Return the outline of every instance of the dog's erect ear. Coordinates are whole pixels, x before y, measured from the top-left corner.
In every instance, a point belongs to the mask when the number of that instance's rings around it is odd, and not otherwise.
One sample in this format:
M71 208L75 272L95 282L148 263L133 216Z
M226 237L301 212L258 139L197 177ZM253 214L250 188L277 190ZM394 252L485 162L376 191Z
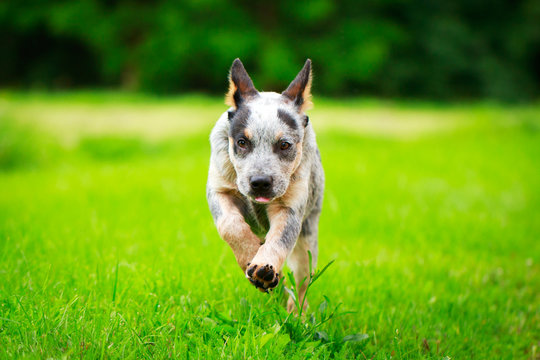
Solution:
M284 96L290 100L294 102L295 106L302 112L311 108L312 107L311 96L312 73L311 70L311 60L307 59L302 69L288 87L282 94Z
M234 60L229 73L229 89L224 102L231 107L238 108L241 104L243 102L250 98L257 96L258 92L243 65L239 58Z

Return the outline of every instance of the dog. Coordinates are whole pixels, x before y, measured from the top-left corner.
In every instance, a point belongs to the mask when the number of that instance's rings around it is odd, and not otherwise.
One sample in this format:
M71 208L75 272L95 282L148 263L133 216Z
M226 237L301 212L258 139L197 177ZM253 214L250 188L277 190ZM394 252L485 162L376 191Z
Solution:
M305 296L310 268L315 269L318 253L318 225L322 205L324 185L324 173L314 131L305 111L312 107L311 96L312 72L309 58L302 69L282 94L271 92L258 92L239 58L235 59L229 72L229 88L225 102L230 108L221 115L210 134L211 154L206 194L210 210L219 234L230 246L240 267L249 281L259 290L266 292L278 285L283 266L286 260L298 286L303 282L298 292L301 305ZM290 297L287 304L288 311L294 311L294 299Z

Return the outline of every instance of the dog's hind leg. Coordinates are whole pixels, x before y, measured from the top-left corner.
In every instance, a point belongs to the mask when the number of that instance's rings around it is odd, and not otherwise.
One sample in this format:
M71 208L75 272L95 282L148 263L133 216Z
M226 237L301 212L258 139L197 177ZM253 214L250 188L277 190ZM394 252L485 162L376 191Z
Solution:
M307 299L304 299L311 274L310 273L309 256L308 252L311 253L311 270L314 271L317 265L318 249L318 229L319 211L310 215L303 223L300 235L292 252L287 259L287 264L293 273L296 284L298 288L299 303L305 311L308 305ZM290 312L297 310L293 298L289 297L286 309Z

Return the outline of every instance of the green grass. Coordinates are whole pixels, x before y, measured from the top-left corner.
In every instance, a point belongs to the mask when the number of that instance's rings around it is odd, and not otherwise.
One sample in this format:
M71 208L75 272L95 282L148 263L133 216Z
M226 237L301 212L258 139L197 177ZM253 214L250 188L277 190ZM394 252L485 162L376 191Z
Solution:
M283 309L286 292L281 286L272 296L259 293L245 280L226 244L218 237L205 201L205 184L209 153L208 134L213 122L225 108L219 100L197 97L163 99L119 94L4 94L0 106L0 356L38 358L247 358L470 359L539 359L540 342L540 107L533 106L396 104L373 101L321 102L309 115L316 130L327 177L326 194L320 228L320 266L336 260L309 290L310 309L303 319L287 316Z

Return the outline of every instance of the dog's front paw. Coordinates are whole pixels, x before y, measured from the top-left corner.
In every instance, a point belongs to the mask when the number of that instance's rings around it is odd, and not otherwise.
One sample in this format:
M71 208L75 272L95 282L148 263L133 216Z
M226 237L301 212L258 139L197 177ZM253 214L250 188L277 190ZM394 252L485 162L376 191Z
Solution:
M268 290L273 288L277 286L279 282L279 274L273 265L267 264L263 265L255 264L248 264L246 272L246 276L251 283L262 292L268 292Z

